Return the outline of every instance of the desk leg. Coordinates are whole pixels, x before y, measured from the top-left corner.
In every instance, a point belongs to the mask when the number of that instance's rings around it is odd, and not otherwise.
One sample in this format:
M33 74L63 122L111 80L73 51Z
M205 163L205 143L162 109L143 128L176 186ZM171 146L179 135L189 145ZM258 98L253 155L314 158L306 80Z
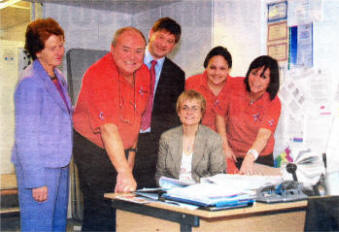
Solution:
M180 226L180 231L183 232L192 232L192 226L188 224L185 224L181 223Z

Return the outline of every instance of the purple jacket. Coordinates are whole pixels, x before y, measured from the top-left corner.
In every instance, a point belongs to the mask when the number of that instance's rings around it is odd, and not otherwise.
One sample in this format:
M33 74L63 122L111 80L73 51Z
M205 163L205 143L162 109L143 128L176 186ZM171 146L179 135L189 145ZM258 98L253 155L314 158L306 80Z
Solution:
M61 72L55 68L55 72L60 84L67 103L66 105L55 85L51 80L39 61L35 60L23 73L15 92L15 142L12 157L12 161L16 167L24 170L24 186L27 188L33 188L45 185L44 176L45 168L55 168L64 167L68 165L70 161L72 152L72 107L70 99L67 92L67 85Z

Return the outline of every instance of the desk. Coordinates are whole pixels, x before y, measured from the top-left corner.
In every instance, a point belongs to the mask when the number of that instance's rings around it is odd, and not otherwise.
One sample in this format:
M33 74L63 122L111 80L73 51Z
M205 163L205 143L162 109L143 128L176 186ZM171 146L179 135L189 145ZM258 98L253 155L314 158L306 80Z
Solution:
M159 232L178 231L195 231L193 232L204 231L212 232L215 231L240 231L244 232L261 231L304 231L304 227L307 201L302 201L287 203L270 204L258 203L251 207L212 212L203 210L191 210L158 202L154 202L147 204L141 204L115 199L116 194L107 193L104 197L112 199L112 207L117 209L117 232L142 231L155 231Z

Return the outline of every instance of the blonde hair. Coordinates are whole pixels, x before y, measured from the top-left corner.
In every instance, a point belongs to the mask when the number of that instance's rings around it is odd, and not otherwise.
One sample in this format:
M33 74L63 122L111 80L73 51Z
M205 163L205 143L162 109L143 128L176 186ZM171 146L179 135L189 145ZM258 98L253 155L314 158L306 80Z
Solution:
M176 104L176 108L177 114L180 110L180 108L184 101L189 100L197 100L200 104L202 116L203 117L206 111L206 101L203 95L198 92L194 90L185 90L185 91L181 93L177 100Z

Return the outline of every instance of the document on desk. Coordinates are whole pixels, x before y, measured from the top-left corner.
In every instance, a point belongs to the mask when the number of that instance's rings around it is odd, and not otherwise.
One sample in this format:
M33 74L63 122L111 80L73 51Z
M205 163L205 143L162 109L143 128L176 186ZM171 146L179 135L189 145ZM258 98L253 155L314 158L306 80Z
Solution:
M172 200L181 201L206 207L210 206L223 208L231 208L247 206L251 205L256 197L256 189L266 185L275 185L282 182L282 176L251 176L239 175L219 174L214 176L201 179L201 183L178 188L174 188L167 190L167 194L162 195L164 198Z
M161 187L161 188L166 190L169 189L179 187L185 187L196 183L194 182L188 182L172 178L167 177L165 176L161 176L159 180L159 184Z
M167 191L167 194L163 195L164 198L176 201L180 201L205 207L214 206L220 207L231 206L237 207L236 206L245 202L252 202L255 197L255 191L251 190L247 190L241 189L236 186L231 186L225 187L225 185L220 185L212 183L202 183L198 184L192 185L182 188L174 188Z
M140 204L146 204L151 202L153 201L140 197L139 197L134 194L124 194L117 196L114 198L121 200L127 201Z
M147 199L158 200L160 195L166 191L163 188L159 187L157 188L144 188L136 190L135 194L138 196L141 196L147 198Z
M249 175L227 174L217 174L217 175L209 177L201 178L201 183L212 183L223 186L226 188L230 188L235 189L238 191L255 190L263 186L268 185L273 185L280 184L283 180L282 176L281 175L265 176L259 175L255 175L247 176Z

